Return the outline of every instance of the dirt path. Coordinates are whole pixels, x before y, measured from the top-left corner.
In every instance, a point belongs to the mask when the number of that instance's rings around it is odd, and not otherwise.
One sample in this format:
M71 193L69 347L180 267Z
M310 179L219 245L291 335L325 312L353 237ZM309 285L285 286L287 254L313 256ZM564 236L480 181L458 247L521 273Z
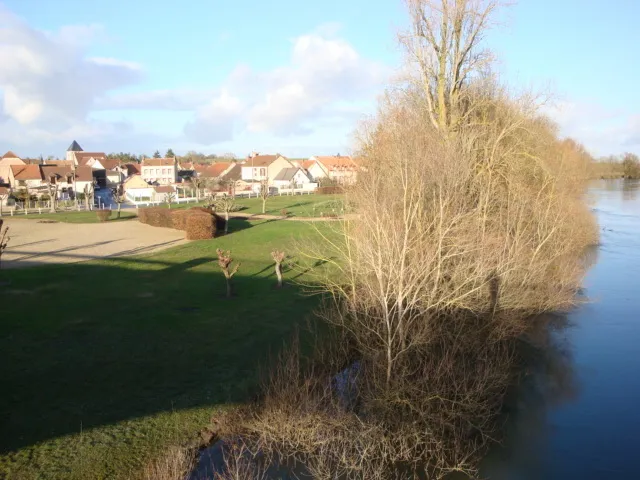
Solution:
M151 252L184 243L184 232L171 229L153 227L134 221L123 221L94 224L44 223L33 220L25 220L5 219L5 225L9 226L9 234L11 239L2 259L2 268L22 268L46 264L70 263L115 256L131 255Z

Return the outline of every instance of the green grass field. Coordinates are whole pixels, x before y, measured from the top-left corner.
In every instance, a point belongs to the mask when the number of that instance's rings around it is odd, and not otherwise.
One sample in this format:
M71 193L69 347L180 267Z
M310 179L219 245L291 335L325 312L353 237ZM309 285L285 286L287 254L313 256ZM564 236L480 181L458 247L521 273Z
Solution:
M270 252L273 248L288 250L296 240L315 238L315 228L302 222L232 220L230 235L212 240L194 242L152 255L0 272L0 377L3 383L0 404L0 478L49 479L137 478L142 466L169 446L197 438L198 430L207 424L217 409L246 400L255 393L259 368L288 341L297 326L302 326L318 301L293 284L281 290L274 289L275 278ZM236 297L224 299L224 279L214 259L216 247L232 250L233 257L242 263L235 283ZM293 269L284 278L291 280L302 275Z
M281 215L282 210L286 209L289 216L308 217L318 217L324 214L342 214L343 195L314 195L284 196L278 196L270 197L266 206L266 214L273 215ZM83 211L79 212L67 212L21 215L9 218L36 220L51 220L68 223L99 223L95 211L87 212ZM235 202L243 207L242 213L255 214L262 213L262 200L258 198L240 199ZM136 217L136 212L132 209L122 209L120 221ZM204 205L204 201L199 204L190 203L173 204L171 208L188 208L198 205ZM116 221L116 214L114 210L109 221ZM168 208L166 204L160 204L161 207Z

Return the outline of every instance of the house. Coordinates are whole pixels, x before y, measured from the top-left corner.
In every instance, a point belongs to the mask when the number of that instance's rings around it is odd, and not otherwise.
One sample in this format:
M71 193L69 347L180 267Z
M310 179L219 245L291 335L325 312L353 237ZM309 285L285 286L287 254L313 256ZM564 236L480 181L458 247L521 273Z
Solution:
M107 169L106 171L105 169L106 182L107 186L111 188L115 187L121 183L123 178L122 177L121 172L118 170L111 170Z
M11 166L21 165L25 165L27 164L14 153L11 151L9 151L0 158L0 185L10 185L11 183L10 178L12 178L11 170Z
M320 179L329 177L329 173L325 166L324 166L319 162L315 160L309 160L300 162L300 167L305 170L312 180L317 183Z
M84 193L86 188L87 190L92 191L95 185L95 181L91 167L85 166L77 166L75 169L75 191L78 193Z
M141 175L137 174L132 174L123 182L123 191L128 198L135 201L152 200L155 194L154 186L150 185L145 181L143 179Z
M130 176L136 174L141 175L141 170L140 165L136 163L128 163L124 164L121 164L113 169L120 172L122 178L125 179Z
M9 182L12 189L16 190L26 188L31 190L41 188L46 186L43 182L43 178L41 169L39 165L10 165L10 173Z
M357 178L357 173L360 169L350 156L343 156L337 155L335 156L318 156L310 157L308 161L316 161L327 173L329 178L342 185L354 184Z
M76 191L76 175L72 167L67 166L44 165L40 167L44 183L48 185L56 185L57 189L57 198L74 198Z
M8 204L8 199L10 192L8 187L0 186L0 205L5 206Z
M273 180L272 185L279 188L300 188L306 184L310 184L311 180L305 171L299 167L292 167L288 168L285 168L280 171Z
M275 155L251 155L242 165L241 176L242 180L252 182L271 181L282 169L294 167L288 159L281 155L277 154Z
M152 158L150 159L143 159L141 166L141 176L143 180L149 183L153 183L167 185L175 183L178 178L178 170L177 163L175 158Z

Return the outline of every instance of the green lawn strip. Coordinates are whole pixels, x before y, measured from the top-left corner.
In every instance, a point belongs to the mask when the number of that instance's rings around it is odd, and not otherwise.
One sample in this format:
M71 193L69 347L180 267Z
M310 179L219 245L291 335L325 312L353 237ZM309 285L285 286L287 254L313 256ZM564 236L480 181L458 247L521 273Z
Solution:
M295 284L276 291L270 251L274 248L289 250L296 240L316 238L314 227L304 223L277 221L246 222L233 220L230 235L209 241L192 242L152 255L0 272L0 303L3 309L0 324L0 377L4 381L0 401L0 478L134 478L144 464L165 448L194 438L216 409L247 400L256 391L257 367L279 350L317 305L318 298L303 294ZM224 299L224 279L215 262L215 248L231 249L233 257L242 264L235 280L236 297ZM290 280L301 273L293 269L284 276Z
M27 215L22 214L11 216L7 215L6 212L3 218L13 219L40 220L51 220L66 223L99 223L99 220L96 211L71 211L67 212L59 212L54 214L50 213L45 213L39 214L31 213ZM120 221L129 220L137 216L136 209L127 209L121 211L121 216ZM119 221L116 218L116 212L113 211L109 220L107 221Z
M266 214L275 215L281 215L281 211L285 208L290 215L304 217L316 217L325 214L341 214L343 195L314 195L280 196L274 196L269 198L266 205ZM238 199L236 203L247 208L241 212L251 214L262 213L262 200L258 198L253 198L249 199Z

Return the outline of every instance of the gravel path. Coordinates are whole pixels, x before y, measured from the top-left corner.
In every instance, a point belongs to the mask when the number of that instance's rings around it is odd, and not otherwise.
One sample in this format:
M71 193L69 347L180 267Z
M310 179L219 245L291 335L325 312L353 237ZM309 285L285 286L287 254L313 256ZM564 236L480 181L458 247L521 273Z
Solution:
M45 223L34 220L18 220L5 218L5 225L9 225L9 235L11 239L2 259L2 268L21 268L46 264L70 263L115 256L131 255L151 252L184 243L184 232L172 229L151 227L135 221L123 221L92 224Z

